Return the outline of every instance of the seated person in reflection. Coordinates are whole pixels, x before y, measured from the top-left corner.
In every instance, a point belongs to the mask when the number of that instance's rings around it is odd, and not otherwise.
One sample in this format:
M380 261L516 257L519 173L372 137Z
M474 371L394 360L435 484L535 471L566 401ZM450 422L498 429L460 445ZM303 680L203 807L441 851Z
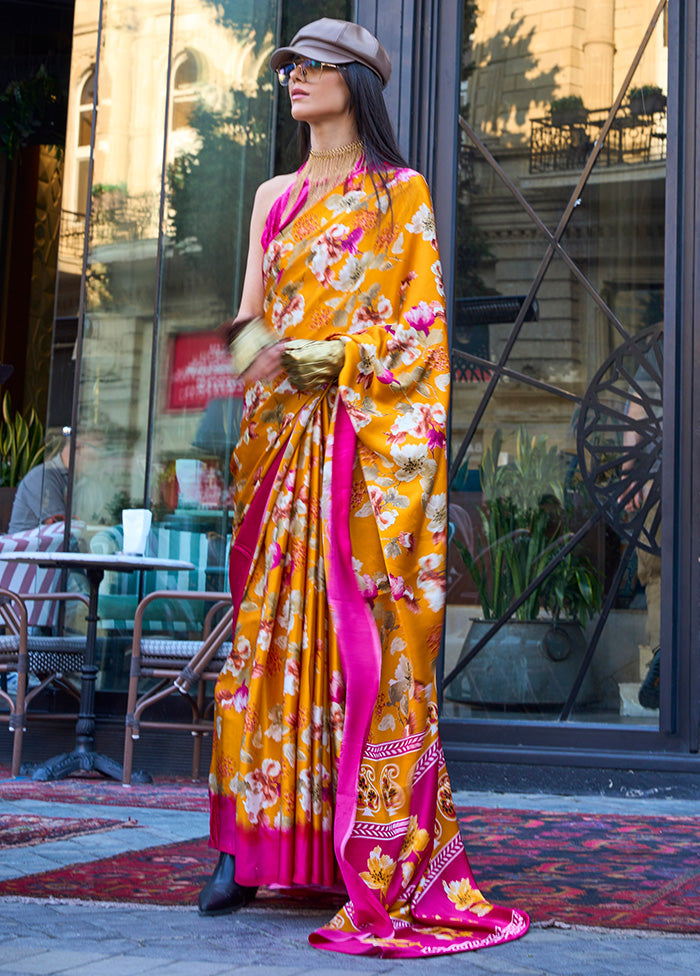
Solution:
M70 448L70 428L63 428L63 443L58 453L43 463L34 467L27 473L18 486L13 505L8 530L10 534L33 529L40 525L64 520L65 516Z

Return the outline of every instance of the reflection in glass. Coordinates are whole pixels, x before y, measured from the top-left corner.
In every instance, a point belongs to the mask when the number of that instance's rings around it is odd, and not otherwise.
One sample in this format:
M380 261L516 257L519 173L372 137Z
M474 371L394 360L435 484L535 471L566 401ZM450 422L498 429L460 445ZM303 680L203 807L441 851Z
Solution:
M146 505L154 513L148 553L191 560L196 570L178 576L107 574L100 590L100 627L109 640L101 667L102 688L124 686L124 655L139 594L155 588L224 589L228 516L228 460L237 435L242 399L215 329L234 313L245 260L248 218L255 188L270 170L273 88L267 62L275 40L278 2L212 4L209 0L184 0L172 9L168 0L136 5L122 0L103 5L98 65L95 61L100 3L78 0L75 15L66 181L72 189L72 215L64 214L58 306L77 310L83 256L68 238L89 205L90 217L82 333L75 348L80 364L72 512L82 526L79 545L96 552L121 550L121 510ZM204 607L172 602L149 627L196 633ZM89 147L96 70L98 104L93 159Z
M562 242L578 273L552 251L545 234L464 134L459 169L453 407L453 452L467 436L462 463L453 473L446 671L448 678L459 658L468 662L445 688L447 712L480 717L586 720L656 724L655 701L642 690L659 639L660 519L658 485L661 449L661 391L667 51L661 20L640 57L637 52L657 3L640 5L621 19L610 0L596 0L581 19L573 2L558 7L561 31L546 31L535 5L514 12L495 1L473 7L463 47L462 114L547 228L553 232L570 202L575 206ZM571 196L631 63L639 62L587 183ZM581 639L573 640L560 625L567 617L580 623ZM541 277L530 307L524 297ZM538 619L544 634L531 636Z

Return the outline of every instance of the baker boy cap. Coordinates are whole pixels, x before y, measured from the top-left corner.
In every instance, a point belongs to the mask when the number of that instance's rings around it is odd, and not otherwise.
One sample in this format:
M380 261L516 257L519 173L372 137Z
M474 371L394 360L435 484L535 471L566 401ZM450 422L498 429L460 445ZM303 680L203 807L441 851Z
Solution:
M388 82L391 74L391 61L386 51L374 35L362 26L351 22L327 18L323 18L310 23L299 30L292 40L289 46L276 49L271 56L270 63L273 70L277 70L295 57L300 56L335 64L343 64L357 62L371 69L380 79L384 88Z

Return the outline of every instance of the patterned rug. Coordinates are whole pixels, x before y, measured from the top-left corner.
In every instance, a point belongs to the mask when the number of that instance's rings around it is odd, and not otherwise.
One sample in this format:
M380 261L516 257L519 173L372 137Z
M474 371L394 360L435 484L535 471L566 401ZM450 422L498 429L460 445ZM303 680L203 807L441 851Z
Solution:
M495 901L524 908L536 922L557 921L572 924L700 934L700 857L697 841L700 817L649 817L548 813L472 808L457 811L474 872L485 895ZM169 905L195 905L197 893L213 869L217 857L203 839L155 847L88 864L77 865L0 883L0 895L87 899ZM264 890L257 897L272 909L294 907L331 913L343 899L327 893Z
M153 784L124 787L121 783L104 779L98 775L75 776L64 780L43 782L23 778L9 779L9 771L5 771L7 778L0 780L0 800L35 800L61 802L86 803L109 806L144 807L209 812L207 780L194 783L189 779L172 778L160 780Z
M48 841L63 840L86 834L92 834L134 825L123 821L92 818L62 818L23 814L19 815L0 814L0 850L10 848L37 845Z

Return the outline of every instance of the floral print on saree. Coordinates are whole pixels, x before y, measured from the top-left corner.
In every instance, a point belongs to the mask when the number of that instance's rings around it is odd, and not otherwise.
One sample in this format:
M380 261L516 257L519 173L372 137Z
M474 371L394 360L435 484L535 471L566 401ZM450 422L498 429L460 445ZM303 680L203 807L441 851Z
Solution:
M242 884L345 886L349 900L330 922L311 936L312 945L348 953L403 957L455 952L509 941L524 934L529 922L522 912L488 904L477 888L460 838L438 732L434 668L443 624L446 545L446 422L450 380L443 289L432 208L425 181L411 170L390 173L391 203L360 173L270 236L264 255L265 316L281 338L346 339L345 361L337 383L300 393L285 375L247 387L241 437L231 462L236 495L230 581L238 611L231 653L216 687L215 737L210 780L212 846L236 855L236 879Z

